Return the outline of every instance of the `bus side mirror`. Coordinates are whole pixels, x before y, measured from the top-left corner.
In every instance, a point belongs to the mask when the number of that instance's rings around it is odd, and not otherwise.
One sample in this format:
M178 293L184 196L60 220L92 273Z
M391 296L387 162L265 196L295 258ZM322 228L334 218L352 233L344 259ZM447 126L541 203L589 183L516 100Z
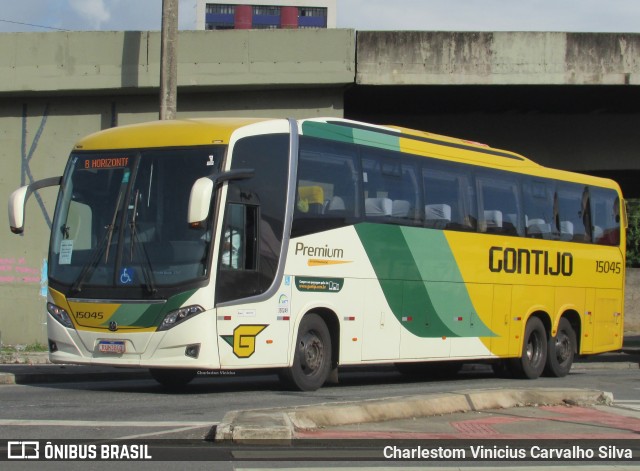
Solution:
M24 224L25 206L28 190L28 186L23 186L16 190L10 195L8 208L9 216L9 223L11 232L15 234L22 234L24 231Z
M20 187L11 194L9 199L8 210L10 230L15 234L22 234L24 231L24 223L26 202L31 194L35 191L47 187L60 185L63 177L53 177L40 180L26 186Z
M214 190L220 185L225 182L233 180L251 179L255 174L254 169L236 169L205 177L199 178L192 187L190 195L188 210L188 224L191 226L199 226L209 215L209 210Z
M192 187L190 195L188 211L188 221L189 225L196 225L207 219L209 212L214 185L214 183L209 177L202 177L197 180Z

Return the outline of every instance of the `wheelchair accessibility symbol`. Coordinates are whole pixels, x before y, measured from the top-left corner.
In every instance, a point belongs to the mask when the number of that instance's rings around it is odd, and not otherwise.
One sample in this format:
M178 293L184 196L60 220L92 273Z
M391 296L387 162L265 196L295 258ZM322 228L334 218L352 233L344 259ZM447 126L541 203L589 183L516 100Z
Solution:
M123 284L129 284L133 283L133 269L129 267L124 267L120 275L120 283Z

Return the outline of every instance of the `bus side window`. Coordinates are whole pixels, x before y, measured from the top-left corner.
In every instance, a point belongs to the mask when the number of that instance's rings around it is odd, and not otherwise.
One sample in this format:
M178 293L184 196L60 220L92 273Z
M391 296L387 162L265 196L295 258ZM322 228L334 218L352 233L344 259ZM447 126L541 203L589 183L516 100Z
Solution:
M298 165L296 196L291 234L294 237L346 226L358 221L360 204L358 197L360 184L359 179L360 172L357 160L355 146L301 135Z
M255 270L257 267L257 230L257 207L234 203L227 204L227 213L222 237L220 265L222 269L233 270Z
M368 148L363 148L363 156L362 160L363 172L364 200L365 215L370 221L406 225L415 225L419 223L420 212L418 203L419 199L418 180L416 169L410 160L402 158L401 154L392 151Z
M591 242L591 218L590 201L588 188L582 185L562 182L558 184L557 196L558 198L558 212L560 224L560 239L565 241L582 242Z
M519 193L518 184L513 175L505 176L498 172L483 172L477 177L480 223L479 228L480 232L515 236L523 234L521 219L520 215L522 214Z
M556 240L560 238L560 223L556 216L557 208L554 210L554 185L551 181L540 179L533 179L525 177L522 185L523 197L525 233L526 237L552 240Z
M592 231L593 237L593 242L599 244L616 246L620 244L620 200L618 195L615 191L601 188L590 187L593 227Z
M469 181L469 177L461 165L458 169L452 165L443 165L430 162L422 167L422 177L424 196L424 227L431 228L464 231L475 231L476 226L475 205Z

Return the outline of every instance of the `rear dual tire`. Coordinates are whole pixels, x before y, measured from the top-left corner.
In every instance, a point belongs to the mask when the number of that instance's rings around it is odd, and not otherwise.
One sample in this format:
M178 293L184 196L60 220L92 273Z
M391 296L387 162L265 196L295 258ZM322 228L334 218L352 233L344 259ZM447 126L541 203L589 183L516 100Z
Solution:
M563 377L568 374L572 366L577 347L576 333L567 318L561 318L555 337L549 338L542 322L538 317L531 317L527 323L525 331L522 354L520 358L501 360L493 365L495 373L502 378L512 376L527 379L535 379L542 375L554 377Z
M527 323L524 336L521 357L508 360L505 366L515 377L526 379L536 379L543 373L547 360L548 347L547 340L547 333L541 320L536 317L531 317Z
M547 360L544 372L544 376L559 377L563 377L567 375L571 369L575 354L577 350L577 344L576 335L574 330L570 323L566 318L562 318L559 323L556 336L550 339L548 343Z

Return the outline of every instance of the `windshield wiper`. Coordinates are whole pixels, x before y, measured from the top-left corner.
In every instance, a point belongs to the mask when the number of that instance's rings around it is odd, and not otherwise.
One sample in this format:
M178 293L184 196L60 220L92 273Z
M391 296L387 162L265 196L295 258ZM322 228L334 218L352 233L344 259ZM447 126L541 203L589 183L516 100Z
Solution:
M133 262L134 250L136 246L140 246L142 252L141 261L141 270L146 283L145 286L148 293L153 294L157 291L151 263L144 244L139 239L137 235L137 210L139 198L139 190L136 189L134 206L130 224L131 233L130 256L130 261Z
M105 264L107 263L109 254L109 247L111 243L121 199L122 199L123 190L119 192L114 212L110 224L106 226L106 232L89 262L83 266L83 269L71 288L71 293L76 294L82 290L82 285L89 279L90 279L98 265L103 252L105 253Z

